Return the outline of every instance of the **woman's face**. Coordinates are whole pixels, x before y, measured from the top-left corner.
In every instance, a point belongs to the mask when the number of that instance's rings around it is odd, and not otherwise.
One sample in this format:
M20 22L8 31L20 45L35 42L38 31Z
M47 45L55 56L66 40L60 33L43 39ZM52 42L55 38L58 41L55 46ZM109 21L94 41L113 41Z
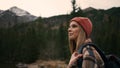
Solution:
M68 32L68 36L70 40L76 40L79 34L80 30L80 25L76 22L75 21L71 21L69 25Z

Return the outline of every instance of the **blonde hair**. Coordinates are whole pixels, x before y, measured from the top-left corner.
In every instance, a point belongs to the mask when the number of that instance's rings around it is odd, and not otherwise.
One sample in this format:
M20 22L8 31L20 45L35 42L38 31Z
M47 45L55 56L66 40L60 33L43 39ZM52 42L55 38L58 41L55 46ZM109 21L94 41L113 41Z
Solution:
M84 44L86 39L86 35L82 27L80 25L80 29L79 34L76 41L74 40L70 40L69 38L69 46L71 54L75 51L79 51L78 50L82 44Z

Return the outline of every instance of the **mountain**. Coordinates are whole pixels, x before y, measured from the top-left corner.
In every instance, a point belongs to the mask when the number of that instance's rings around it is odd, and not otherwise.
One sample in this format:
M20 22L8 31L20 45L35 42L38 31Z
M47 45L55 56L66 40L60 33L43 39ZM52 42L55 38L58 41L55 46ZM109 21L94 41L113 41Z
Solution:
M59 25L68 21L69 17L69 15L57 15L59 16L54 16L46 18L43 18L43 22L48 25L50 26L54 26Z
M102 9L97 9L90 7L87 8L82 10L83 12L86 16L87 17L89 17L93 22L97 21L95 22L103 22L104 21L109 22L106 20L110 20L108 19L113 16L117 18L120 18L120 7L113 7L109 9L106 10ZM47 18L43 18L44 22L48 24L60 24L65 22L69 20L70 14L65 14L67 15L62 15L54 16Z
M91 7L87 7L89 8L83 9L83 12L87 12L95 10L96 12L97 9Z
M0 15L3 11L4 10L0 10Z
M11 27L17 24L22 23L27 23L35 20L39 18L35 16L30 14L30 13L15 6L13 7L10 8L10 9L3 11L4 10L0 10L0 27ZM114 16L116 18L120 18L120 12L119 14L120 10L120 7L114 7L106 10L102 9L97 9L90 7L87 8L82 10L85 15L91 19L93 23L108 22L110 21L110 18ZM62 15L54 16L46 18L42 18L43 22L49 26L56 26L56 25L58 26L63 23L68 22L68 21L70 18L70 14L64 14L66 15Z
M30 15L30 13L28 13L28 12L21 9L15 6L9 9L8 10L14 13L18 16Z
M107 10L106 11L107 14L116 16L120 16L120 7L115 7L111 8Z
M37 19L37 17L33 15L32 15L28 12L19 8L15 6L13 7L12 7L9 9L4 11L0 10L0 27L11 27L19 23L25 23L33 21Z

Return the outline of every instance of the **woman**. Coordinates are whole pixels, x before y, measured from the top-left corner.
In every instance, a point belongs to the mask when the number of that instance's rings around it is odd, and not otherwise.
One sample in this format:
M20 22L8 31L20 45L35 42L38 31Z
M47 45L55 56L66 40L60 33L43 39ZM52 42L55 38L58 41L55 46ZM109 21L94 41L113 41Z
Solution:
M98 54L94 56L96 57L94 58L98 58L97 59L96 61L93 57L93 59L90 57L88 52L86 51L88 50L83 49L83 53L81 54L78 53L79 48L83 45L91 42L90 36L92 31L92 25L91 21L87 18L83 17L76 17L72 19L71 18L68 30L69 43L70 51L72 55L68 65L67 68L73 68L77 67L77 61L79 58L83 58L83 59L87 57L95 61L100 64L100 67L102 68L102 67L104 68L103 60L101 59L100 55L96 52L94 48L92 48L92 49L94 53L94 54ZM98 65L94 63L90 60L83 60L82 62L82 66L80 67L85 68L98 68Z

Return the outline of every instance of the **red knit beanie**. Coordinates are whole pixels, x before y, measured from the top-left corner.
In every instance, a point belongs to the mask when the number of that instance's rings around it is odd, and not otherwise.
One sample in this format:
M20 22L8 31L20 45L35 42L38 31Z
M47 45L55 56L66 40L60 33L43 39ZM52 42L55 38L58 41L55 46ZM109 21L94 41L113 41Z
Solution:
M73 17L75 18L71 19L71 21L75 21L76 22L82 27L86 34L87 38L90 37L92 30L92 25L91 21L87 18L83 17Z

